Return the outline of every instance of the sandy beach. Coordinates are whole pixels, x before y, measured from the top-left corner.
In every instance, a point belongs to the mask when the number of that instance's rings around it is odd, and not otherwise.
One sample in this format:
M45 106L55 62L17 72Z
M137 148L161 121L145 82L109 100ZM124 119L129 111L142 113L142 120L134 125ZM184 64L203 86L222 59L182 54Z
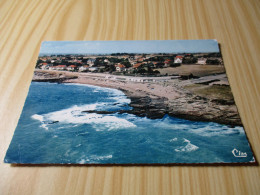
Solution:
M201 121L207 121L230 125L233 126L242 125L238 112L233 100L224 99L214 94L202 94L201 92L205 87L205 91L209 91L207 87L211 87L208 85L201 85L197 83L203 82L203 77L191 80L181 80L177 77L139 77L119 76L101 73L84 73L63 71L37 70L36 69L33 81L51 81L53 78L56 83L59 78L61 83L76 83L93 85L118 89L123 91L131 100L130 106L134 107L132 113L140 116L144 116L150 118L161 118L166 114L173 116L190 120ZM205 77L205 81L223 78L223 75L217 75L215 76Z

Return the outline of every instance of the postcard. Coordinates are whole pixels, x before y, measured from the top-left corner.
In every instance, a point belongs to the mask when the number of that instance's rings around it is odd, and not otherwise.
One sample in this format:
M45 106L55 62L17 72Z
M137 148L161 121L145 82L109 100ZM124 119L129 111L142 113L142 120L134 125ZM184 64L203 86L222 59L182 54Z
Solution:
M245 132L230 88L218 42L214 40L159 40L157 41L51 41L43 42L36 65L32 82L20 118L4 160L5 163L18 164L75 164L98 165L219 165L231 164L254 165L256 161Z

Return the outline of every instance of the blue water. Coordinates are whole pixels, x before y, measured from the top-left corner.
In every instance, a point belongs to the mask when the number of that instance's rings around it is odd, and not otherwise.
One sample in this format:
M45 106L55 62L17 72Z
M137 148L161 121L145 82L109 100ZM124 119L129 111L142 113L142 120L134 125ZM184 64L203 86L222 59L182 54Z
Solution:
M195 122L167 116L161 119L150 119L129 114L100 114L83 112L83 111L100 110L112 111L132 109L129 105L130 99L125 96L124 93L118 90L87 85L72 84L39 83L32 82L21 116L5 158L5 162L10 163L18 163L39 164L43 163L74 164L128 164L135 163L142 164L159 163L163 164L170 163L214 163L249 162L255 161L243 128L239 127L232 128L227 126L211 122ZM246 157L235 157L232 152L235 148L237 156L239 151L246 155Z

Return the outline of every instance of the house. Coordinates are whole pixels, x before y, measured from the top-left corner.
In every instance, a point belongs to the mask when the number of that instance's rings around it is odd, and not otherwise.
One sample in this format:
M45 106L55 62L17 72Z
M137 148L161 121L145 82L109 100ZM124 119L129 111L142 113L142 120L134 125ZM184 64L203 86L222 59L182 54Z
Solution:
M57 70L57 66L51 66L50 65L49 70Z
M131 65L133 66L136 62L136 61L130 58L128 60Z
M92 67L94 65L95 59L91 58L89 60L88 58L87 64L90 66L88 67Z
M176 56L174 59L174 63L177 64L182 63L183 57L184 56Z
M170 59L166 59L164 62L164 66L167 67L171 66L169 65L172 64L172 60Z
M56 65L56 70L66 70L67 66L65 65L58 65L57 67Z
M135 55L134 59L135 57L135 60L142 57L142 55Z
M207 60L208 59L201 57L203 58L198 58L197 64L205 65Z
M50 65L48 64L44 64L46 65L42 65L41 68L43 70L48 70Z
M67 70L71 71L75 71L77 68L77 66L75 65L69 65L67 68Z
M139 62L143 62L145 60L143 59L145 58L141 57L136 60Z
M89 66L87 65L83 65L85 66L81 66L79 69L80 72L84 72L88 70L89 68Z
M90 66L89 71L94 72L98 71L99 68L97 67L91 67Z
M143 63L137 63L133 65L133 68L136 69L140 68L142 64Z
M124 65L119 63L120 64L115 65L117 73L118 72L122 72L126 70L125 66Z

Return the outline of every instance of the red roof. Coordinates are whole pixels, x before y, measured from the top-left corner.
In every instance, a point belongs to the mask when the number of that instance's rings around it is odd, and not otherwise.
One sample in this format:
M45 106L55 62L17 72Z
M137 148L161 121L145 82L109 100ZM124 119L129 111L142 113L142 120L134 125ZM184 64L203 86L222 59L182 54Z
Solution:
M47 65L47 63L42 63L42 65Z
M171 62L173 61L169 59L167 59L163 62L167 64Z
M143 58L138 58L137 61L143 61L145 59Z
M66 67L66 65L58 65L58 67Z
M180 56L176 56L175 58L179 58L182 59L184 57Z
M69 67L75 68L77 66L75 65L70 65Z
M136 63L138 64L134 64L133 67L133 68L137 68L143 64L141 63Z
M125 66L121 64L117 64L119 65L116 65L116 67L123 68L125 68Z

